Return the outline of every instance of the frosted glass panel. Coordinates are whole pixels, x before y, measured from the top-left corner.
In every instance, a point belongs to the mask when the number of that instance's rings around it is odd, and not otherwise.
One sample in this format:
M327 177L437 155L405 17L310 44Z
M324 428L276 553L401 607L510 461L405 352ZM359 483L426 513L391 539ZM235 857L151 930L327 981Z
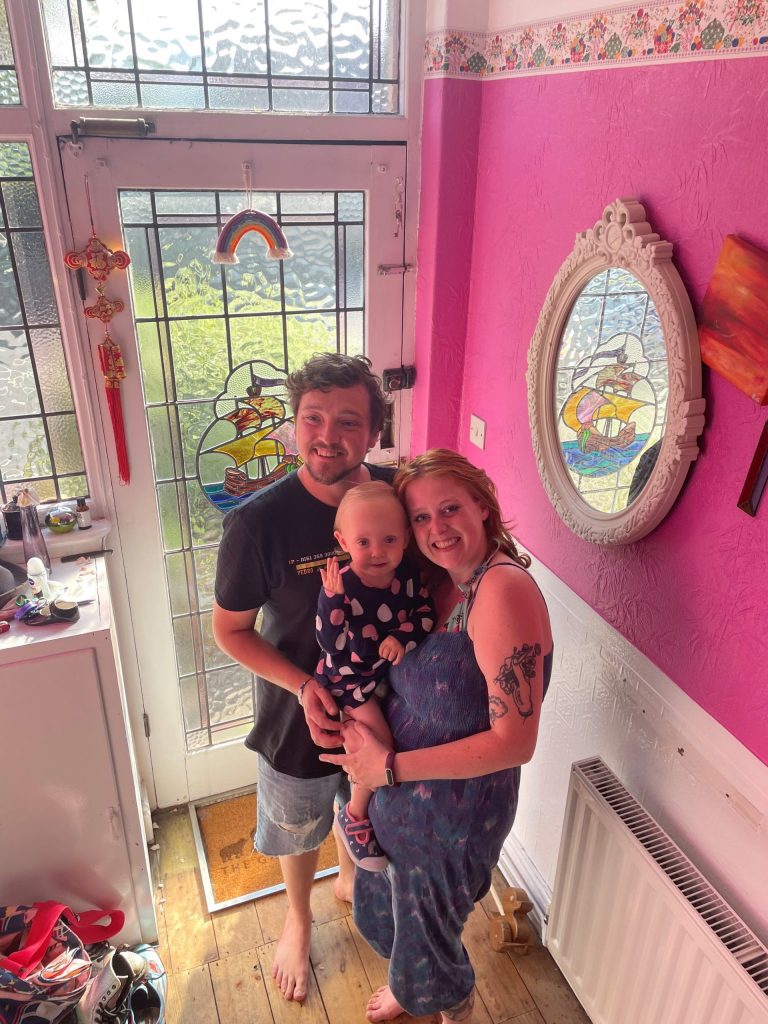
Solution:
M93 106L126 108L138 106L137 89L132 79L126 82L115 80L104 81L94 77L91 81L93 100Z
M148 408L147 412L154 466L155 479L159 481L175 479L175 471L168 414L168 409L164 407Z
M0 177L32 177L32 170L28 147L25 143L0 143Z
M38 323L56 323L58 318L49 264L43 238L42 232L23 232L12 235L12 242L23 303L28 321Z
M80 450L78 432L74 415L60 415L46 418L56 470L59 474L76 473L82 473L84 468L82 454Z
M68 380L61 336L59 328L43 328L30 331L30 338L36 364L41 395L44 408L49 412L69 411L73 409L73 402Z
M173 615L189 613L189 594L187 582L186 566L187 556L183 553L166 555L166 569L171 609Z
M155 70L164 69L183 72L200 70L202 66L202 54L200 37L197 0L174 0L173 4L159 3L155 0L132 0L132 12L136 31L135 38L137 63L139 67Z
M205 402L195 403L191 402L177 405L176 409L179 421L181 441L181 450L185 475L193 478L196 474L196 462L198 445L203 434L211 419L211 402Z
M179 517L176 488L175 484L158 484L157 490L161 527L165 551L179 549L181 546L181 529Z
M192 627L192 620L188 617L183 617L174 620L173 624L175 641L177 663L179 674L183 675L193 671L195 666L195 656Z
M295 255L284 267L286 308L301 309L336 306L335 233L331 225L313 225L305 227L295 227L291 233L291 242Z
M44 427L42 419L36 418L30 420L0 421L0 472L5 480L17 480L47 475L52 472L51 460L46 440Z
M225 320L200 319L196 320L178 320L171 325L171 339L174 358L174 369L177 399L209 397L214 398L218 392L222 380L226 377L228 366Z
M41 217L34 182L30 181L4 182L2 189L8 226L14 228L41 228Z
M371 13L369 0L344 0L332 3L332 17L334 76L341 78L368 78L371 56L369 51L371 20Z
M222 515L208 500L198 486L191 485L189 495L189 513L192 541L193 545L216 544L220 542L222 531Z
M250 674L239 665L233 665L226 668L207 673L206 679L209 701L209 711L210 719L212 727L253 718L253 686Z
M274 316L250 317L230 321L230 330L233 366L252 359L261 359L279 366L285 364L285 347L283 319L281 315Z
M217 646L213 638L212 625L212 617L211 613L204 613L200 618L204 650L204 658L207 669L217 668L231 663L231 658Z
M206 65L210 71L223 75L229 73L252 73L267 74L268 68L266 39L265 0L210 0L205 9L205 37ZM237 26L237 32L233 31L233 26Z
M63 348L49 262L41 228L41 215L27 144L0 142L0 502L4 503L24 483L30 483L42 502L88 494L82 453Z
M199 549L195 551L194 560L199 601L202 609L211 608L213 601L216 566L218 551L217 547L209 549Z
M0 234L0 323L11 325L20 323L22 318L18 292L18 284L14 273L8 246L8 240L6 234Z
M91 101L86 75L82 72L71 72L53 70L52 75L52 81L54 100L59 107L73 107L88 106Z
M328 5L324 0L271 0L269 4L270 27L269 37L272 73L276 75L314 77L329 74L329 38L327 13Z
M0 417L24 416L41 412L29 348L25 334L18 331L0 331Z
M67 5L61 0L43 0L43 13L50 54L54 97L58 106L131 106L168 109L207 109L398 114L400 0L244 0L176 0L171 4L148 0L91 0Z
M243 192L184 192L130 190L119 195L126 249L132 258L129 280L136 314L142 378L166 565L170 611L174 619L181 704L184 708L187 750L199 750L245 733L252 718L253 679L215 646L210 629L217 553L222 531L223 511L249 491L225 490L225 469L238 469L237 439L268 424L266 434L279 422L280 433L266 441L271 451L252 456L271 468L287 453L294 469L290 410L275 402L263 412L247 388L252 382L250 364L257 361L265 378L283 374L319 350L362 352L365 284L363 192L264 192L253 195L253 205L277 216L296 255L282 264L267 260L263 240L254 231L238 247L238 265L214 265L210 258L223 221L246 204ZM210 494L224 490L224 499L216 503ZM254 478L242 473L248 486Z
M16 105L20 102L16 74L14 68L14 60L4 0L0 0L0 105Z
M57 497L57 485L52 478L36 478L32 479L26 479L14 482L13 491L15 492L23 487L28 487L33 489L37 496L39 502L53 502ZM75 496L74 493L65 493L65 489L62 483L60 496L64 498ZM0 444L2 444L2 427L0 424ZM80 495L85 492L81 487L76 493ZM0 471L2 471L2 460L0 457ZM63 478L66 481L70 478Z

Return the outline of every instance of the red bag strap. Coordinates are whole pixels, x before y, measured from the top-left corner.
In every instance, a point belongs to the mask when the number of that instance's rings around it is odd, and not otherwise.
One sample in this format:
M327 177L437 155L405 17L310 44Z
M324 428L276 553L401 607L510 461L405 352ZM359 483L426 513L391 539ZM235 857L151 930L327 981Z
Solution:
M106 940L114 936L124 927L125 915L122 910L101 910L97 909L83 912L66 919L69 926L81 940L86 945ZM109 924L100 925L96 922L109 918Z
M7 969L21 978L25 978L40 965L48 948L53 931L59 918L63 917L73 932L86 944L108 939L120 931L124 924L125 914L119 910L106 911L100 910L86 911L77 916L68 906L52 901L34 903L35 914L30 925L23 947L6 957L0 957L0 967ZM95 923L105 918L109 918L109 925L99 925Z

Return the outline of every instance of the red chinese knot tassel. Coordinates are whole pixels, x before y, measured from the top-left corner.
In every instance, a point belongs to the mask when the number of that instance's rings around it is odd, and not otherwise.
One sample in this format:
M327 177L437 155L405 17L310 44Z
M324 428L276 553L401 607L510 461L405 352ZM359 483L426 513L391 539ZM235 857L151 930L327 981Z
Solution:
M126 378L123 360L119 347L107 332L104 342L98 346L98 351L101 370L105 383L107 399L113 429L120 482L124 484L130 484L130 474L120 391L120 382Z

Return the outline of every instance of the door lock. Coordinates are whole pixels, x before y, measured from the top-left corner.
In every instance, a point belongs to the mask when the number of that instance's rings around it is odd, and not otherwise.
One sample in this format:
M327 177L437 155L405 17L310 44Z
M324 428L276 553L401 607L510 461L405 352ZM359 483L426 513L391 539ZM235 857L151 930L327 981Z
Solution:
M384 369L382 376L383 388L385 392L390 393L396 391L414 388L416 369L414 365L402 366L398 368Z

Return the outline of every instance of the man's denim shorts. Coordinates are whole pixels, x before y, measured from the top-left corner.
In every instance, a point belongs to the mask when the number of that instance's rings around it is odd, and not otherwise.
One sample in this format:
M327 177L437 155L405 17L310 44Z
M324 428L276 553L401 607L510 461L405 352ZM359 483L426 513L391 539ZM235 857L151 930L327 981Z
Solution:
M259 765L256 832L254 838L254 848L266 856L280 856L306 853L319 847L330 831L335 813L334 799L344 806L350 797L349 783L346 774L342 772L321 778L301 779L278 772L259 754Z

